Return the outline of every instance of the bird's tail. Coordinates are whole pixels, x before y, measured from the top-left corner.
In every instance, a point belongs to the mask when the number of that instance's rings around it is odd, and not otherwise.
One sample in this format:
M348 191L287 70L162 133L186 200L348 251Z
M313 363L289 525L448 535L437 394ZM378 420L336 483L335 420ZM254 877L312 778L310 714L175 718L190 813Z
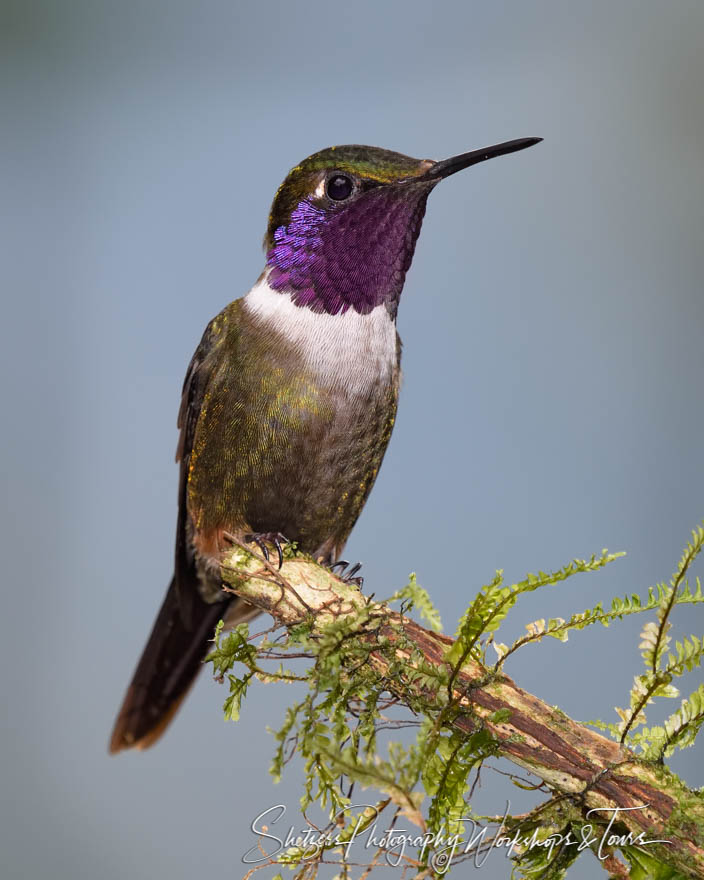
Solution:
M162 735L178 709L201 667L217 622L225 616L228 601L209 604L197 598L189 612L191 626L187 628L182 618L175 581L172 580L126 694L114 726L109 748L110 753L133 747L140 749L148 748Z

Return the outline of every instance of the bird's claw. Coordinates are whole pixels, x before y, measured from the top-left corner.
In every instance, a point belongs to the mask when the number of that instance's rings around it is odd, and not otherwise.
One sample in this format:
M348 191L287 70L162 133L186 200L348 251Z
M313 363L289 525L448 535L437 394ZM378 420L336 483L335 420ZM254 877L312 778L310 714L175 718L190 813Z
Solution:
M285 544L289 543L288 539L280 532L268 532L266 533L253 533L245 535L244 539L245 543L254 543L258 548L267 562L270 562L270 555L267 543L273 545L276 550L278 562L278 568L281 569L283 562L283 554L282 543Z
M362 576L356 576L358 571L362 568L362 564L358 562L349 567L349 562L345 560L339 560L329 566L329 570L334 573L339 568L338 576L345 584L354 585L361 589L364 579Z

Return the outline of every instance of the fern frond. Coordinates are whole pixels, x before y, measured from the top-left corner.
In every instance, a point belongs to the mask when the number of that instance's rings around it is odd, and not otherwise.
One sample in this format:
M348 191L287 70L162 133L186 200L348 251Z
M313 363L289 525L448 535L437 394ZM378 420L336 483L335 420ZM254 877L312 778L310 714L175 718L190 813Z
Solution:
M556 571L550 572L539 571L537 575L530 574L523 580L508 586L503 585L503 572L499 570L492 581L483 587L461 619L455 636L456 640L447 657L449 663L458 669L471 654L477 659L483 660L482 652L478 650L477 643L483 634L495 631L521 595L543 587L561 582L578 573L596 571L625 554L621 553L613 554L604 549L600 556L593 554L589 560L576 559Z
M411 572L407 585L393 594L388 601L390 603L395 601L404 600L409 603L405 610L417 607L421 616L428 624L432 630L438 633L442 632L442 624L440 614L432 602L428 593L422 586L418 584L416 574Z
M682 700L680 708L667 719L663 725L645 729L629 739L630 744L640 748L646 760L659 760L672 754L676 748L685 748L693 745L700 730L704 724L704 684L702 684L687 698Z
M690 593L686 578L689 568L704 546L704 527L700 526L692 531L692 539L686 546L668 586L657 584L660 601L657 611L657 622L647 622L641 633L640 649L646 665L646 673L635 677L630 696L630 712L616 709L622 720L621 743L625 741L631 729L646 721L644 709L653 698L659 696L678 696L678 690L670 685L673 674L682 674L676 671L678 664L674 663L674 669L663 668L663 660L670 644L669 631L671 627L669 617L681 594ZM697 579L697 593L701 593L701 585Z
M608 733L615 739L620 738L620 728L618 724L605 722L598 720L590 720L583 722L585 724Z
M689 638L685 637L681 642L677 641L675 644L675 653L668 654L668 661L665 667L665 671L677 676L684 674L685 671L691 671L697 666L701 665L702 659L704 655L704 638L701 639L691 635Z
M443 832L448 835L462 834L464 828L463 821L469 813L469 807L466 801L468 786L468 777L472 769L497 751L497 744L487 730L479 730L469 736L456 732L438 739L437 746L425 761L422 774L423 787L431 799L428 811L428 828L437 833Z
M664 585L659 584L650 588L646 599L642 600L637 594L613 599L609 610L605 610L600 602L594 608L573 614L567 621L560 618L550 619L546 624L544 620L527 625L528 633L518 639L509 647L499 644L494 645L499 657L494 668L499 669L508 657L524 645L539 641L546 635L566 642L570 631L583 629L595 623L600 623L606 627L616 620L635 614L651 611L659 608L666 590ZM693 593L690 589L683 590L675 598L675 605L694 604L704 604L704 594L702 594L701 583L697 580L697 588Z
M660 643L666 639L668 619L675 602L680 586L685 579L689 568L704 546L704 526L699 526L692 531L692 541L688 543L684 550L676 570L671 579L666 601L662 603L658 613L659 626L658 631L658 637L654 645L650 662L652 673L656 673L662 656L666 648Z

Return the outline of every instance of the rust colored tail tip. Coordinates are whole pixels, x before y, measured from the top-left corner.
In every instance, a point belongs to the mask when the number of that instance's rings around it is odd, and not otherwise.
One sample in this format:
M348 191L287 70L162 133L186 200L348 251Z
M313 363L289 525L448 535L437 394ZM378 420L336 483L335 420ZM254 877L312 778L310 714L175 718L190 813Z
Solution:
M108 753L112 755L129 750L141 751L153 745L162 735L172 717L161 719L157 726L142 737L137 740L131 732L116 729L111 738L108 748Z
M188 687L163 713L154 723L152 716L152 726L148 727L142 714L130 708L130 694L129 690L115 724L108 748L109 755L131 749L142 751L150 747L160 739L173 719L190 689ZM140 731L141 735L136 735L135 730Z
M108 748L108 753L111 755L133 748L139 748L139 743L134 741L126 732L116 729L113 733Z
M139 743L135 738L134 734L130 732L123 711L121 711L116 721L111 737L108 748L108 753L112 755L122 751L134 748L139 748Z
M131 740L126 736L113 736L108 747L108 755L114 755L129 750L142 751L154 744L164 731L162 729L157 735L148 735L139 740Z

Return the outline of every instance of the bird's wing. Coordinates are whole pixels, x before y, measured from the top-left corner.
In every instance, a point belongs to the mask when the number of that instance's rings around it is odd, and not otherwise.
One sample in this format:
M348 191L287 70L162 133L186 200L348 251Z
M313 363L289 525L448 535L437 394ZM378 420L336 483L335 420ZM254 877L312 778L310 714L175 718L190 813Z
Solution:
M190 363L185 377L177 423L180 433L175 459L180 465L177 530L175 552L175 586L183 623L188 629L193 624L195 604L199 599L195 554L189 537L187 499L190 460L197 428L207 388L220 361L221 351L225 336L223 325L227 322L224 310L208 324Z

